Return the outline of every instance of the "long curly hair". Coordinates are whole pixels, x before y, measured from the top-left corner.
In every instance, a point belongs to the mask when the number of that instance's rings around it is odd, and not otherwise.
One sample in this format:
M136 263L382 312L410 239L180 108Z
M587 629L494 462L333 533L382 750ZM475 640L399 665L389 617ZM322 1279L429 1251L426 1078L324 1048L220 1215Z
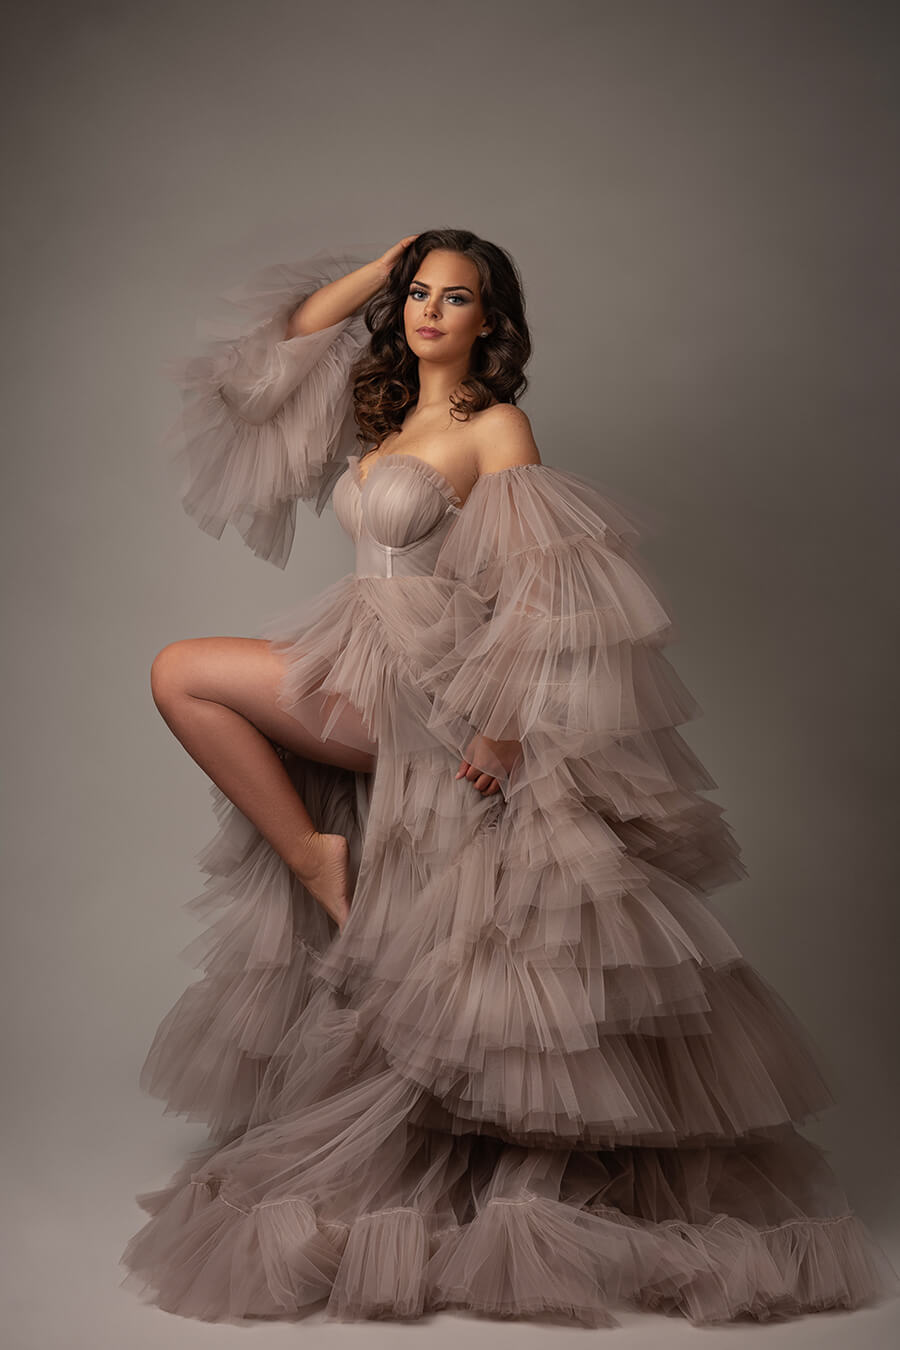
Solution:
M494 320L490 334L474 342L469 370L460 383L461 395L451 395L451 416L463 421L495 401L514 404L529 385L523 369L532 352L521 279L517 266L507 251L465 229L430 229L418 234L394 265L384 286L370 299L363 312L364 323L372 335L370 344L351 370L355 419L358 426L357 438L364 446L373 441L376 449L390 433L401 428L406 412L419 398L418 359L406 342L403 313L410 282L427 254L436 249L452 250L468 257L476 264L486 318Z

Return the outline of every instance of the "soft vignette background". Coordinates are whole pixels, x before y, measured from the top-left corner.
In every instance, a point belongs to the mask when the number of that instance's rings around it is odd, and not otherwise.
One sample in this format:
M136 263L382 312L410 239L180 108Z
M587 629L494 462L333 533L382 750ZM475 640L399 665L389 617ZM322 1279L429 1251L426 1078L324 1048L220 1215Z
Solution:
M643 550L677 621L670 657L705 711L685 732L714 775L752 876L713 901L750 958L787 998L815 1035L840 1105L806 1131L828 1147L855 1206L897 1256L896 889L896 297L897 19L892 4L763 0L645 0L303 4L291 0L19 3L5 9L4 413L6 646L3 942L5 1345L21 1349L242 1345L246 1330L170 1318L119 1288L118 1252L143 1220L132 1195L162 1182L204 1134L140 1094L136 1077L156 1024L195 972L176 955L199 930L181 907L203 884L194 856L215 830L205 778L166 729L149 698L148 664L164 642L193 634L244 634L351 568L351 553L333 518L302 509L294 555L284 574L252 557L231 531L217 544L183 516L160 442L178 407L162 362L193 349L196 320L219 310L215 297L259 266L329 247L381 251L405 234L434 225L466 226L509 247L523 271L536 347L525 402L545 461L591 474L655 522ZM699 1346L702 1334L680 1321L626 1314L617 1333L489 1324L443 1314L421 1326L260 1325L265 1345L384 1344L409 1335L505 1345L587 1344ZM897 1307L776 1326L702 1332L703 1345L886 1345Z

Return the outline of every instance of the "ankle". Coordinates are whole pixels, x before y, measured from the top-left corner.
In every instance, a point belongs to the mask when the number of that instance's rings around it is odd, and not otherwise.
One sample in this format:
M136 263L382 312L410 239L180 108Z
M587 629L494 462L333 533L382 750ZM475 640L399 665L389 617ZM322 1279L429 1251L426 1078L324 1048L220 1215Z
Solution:
M286 861L296 876L302 881L308 878L315 869L320 855L320 848L323 835L318 831L314 829L299 836L296 840L290 856Z

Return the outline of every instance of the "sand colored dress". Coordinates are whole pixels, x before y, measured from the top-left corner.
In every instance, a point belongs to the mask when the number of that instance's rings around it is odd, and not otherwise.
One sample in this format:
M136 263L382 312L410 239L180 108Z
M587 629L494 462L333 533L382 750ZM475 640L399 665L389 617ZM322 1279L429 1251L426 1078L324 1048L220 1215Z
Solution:
M211 922L186 951L201 972L160 1024L141 1073L141 1086L190 1120L207 1122L210 1137L163 1188L137 1197L149 1218L126 1246L124 1282L164 1310L198 1319L291 1318L320 1307L332 1318L411 1317L443 1307L526 1317L542 1313L614 1327L616 1305L680 1314L697 1324L853 1307L898 1289L896 1272L847 1200L822 1151L795 1128L833 1103L808 1035L776 991L749 965L711 908L712 891L747 874L723 811L702 794L716 785L676 729L700 711L662 652L673 626L634 551L637 521L589 479L543 462L480 476L465 502L434 466L403 452L360 463L349 371L370 338L360 312L322 332L283 340L286 315L306 294L365 260L327 253L267 269L229 297L242 307L234 328L209 330L207 353L174 365L185 396L177 430L186 511L215 537L231 522L258 556L286 565L301 500L319 515L328 503L356 547L356 569L262 631L288 658L279 702L317 735L375 753L371 775L279 753L319 828L351 840L352 911L342 933L245 817L213 786L218 832L199 857L209 881L188 909ZM502 792L486 797L454 774L464 756L501 779ZM509 774L475 738L518 739L523 751Z

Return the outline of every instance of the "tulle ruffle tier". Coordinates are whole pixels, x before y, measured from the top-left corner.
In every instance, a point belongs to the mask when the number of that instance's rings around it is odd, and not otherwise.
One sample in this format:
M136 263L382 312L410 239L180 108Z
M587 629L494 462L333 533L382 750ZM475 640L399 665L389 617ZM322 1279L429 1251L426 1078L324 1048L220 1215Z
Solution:
M167 1111L206 1123L217 1139L247 1126L257 1102L266 1066L308 1002L318 978L315 965L336 930L335 923L246 817L214 785L210 787L219 830L198 858L208 878L203 892L185 904L186 911L199 918L219 916L179 954L202 973L185 990L158 1026L139 1075L143 1091L166 1102ZM285 766L319 830L344 834L349 840L351 881L359 871L369 799L370 777L286 755Z
M592 1325L616 1326L614 1307L628 1305L682 1314L697 1325L857 1306L896 1288L896 1275L864 1226L848 1208L822 1151L787 1126L775 1137L732 1148L623 1148L599 1152L515 1146L484 1135L457 1137L416 1121L420 1092L394 1070L374 1064L366 1076L341 1081L324 1097L319 1076L315 1103L253 1130L221 1149L195 1154L166 1188L139 1197L150 1219L127 1246L127 1283L166 1311L209 1320L294 1316L318 1306L335 1318L412 1317L444 1307L523 1317L549 1312Z

